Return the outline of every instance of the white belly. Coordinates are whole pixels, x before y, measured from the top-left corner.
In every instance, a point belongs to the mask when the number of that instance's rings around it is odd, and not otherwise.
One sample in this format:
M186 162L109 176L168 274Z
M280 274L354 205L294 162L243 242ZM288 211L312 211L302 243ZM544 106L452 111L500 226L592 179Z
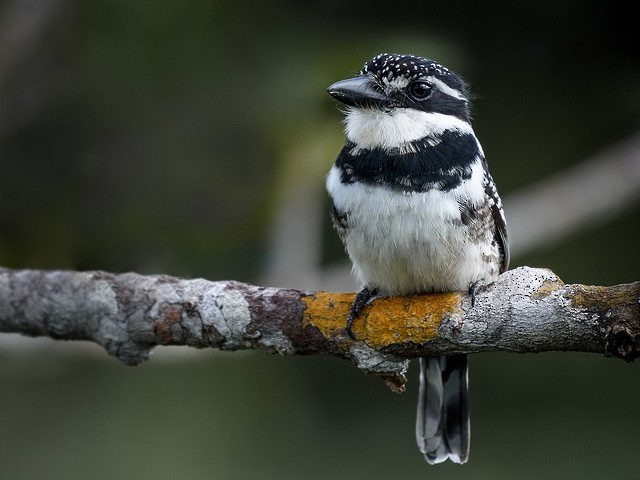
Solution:
M471 283L478 281L490 283L497 277L499 252L490 237L486 239L469 238L469 227L462 223L458 201L479 205L484 199L481 180L473 177L482 174L481 168L475 169L471 180L446 193L438 190L416 193L404 193L381 186L358 183L346 184L341 183L339 170L335 166L328 176L327 187L337 209L348 214L347 222L349 226L343 239L347 252L352 260L354 273L363 286L377 288L384 294L392 295L439 291L463 291L468 289Z

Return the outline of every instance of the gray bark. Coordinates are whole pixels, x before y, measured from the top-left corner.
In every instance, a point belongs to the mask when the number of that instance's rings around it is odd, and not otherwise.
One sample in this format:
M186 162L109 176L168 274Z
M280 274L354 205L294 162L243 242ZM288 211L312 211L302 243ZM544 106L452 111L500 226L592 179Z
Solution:
M166 276L145 276L133 273L115 274L97 271L91 272L21 270L0 269L0 331L67 340L87 340L99 344L109 353L130 366L146 360L156 345L178 345L226 350L252 349L284 355L328 354L351 360L363 371L382 376L393 390L402 391L408 359L429 355L490 351L537 352L558 350L600 353L633 361L640 353L640 282L609 287L566 285L550 270L521 267L502 274L497 281L478 292L473 307L468 295L461 293L441 294L377 300L364 310L354 327L357 340L350 339L344 330L346 312L354 295L260 287L232 281L214 282L201 279L187 280Z

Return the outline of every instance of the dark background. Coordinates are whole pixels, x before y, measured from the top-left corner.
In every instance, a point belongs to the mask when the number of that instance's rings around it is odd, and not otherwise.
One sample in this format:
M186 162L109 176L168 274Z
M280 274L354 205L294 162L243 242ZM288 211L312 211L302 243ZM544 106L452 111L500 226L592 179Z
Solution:
M264 283L273 277L276 222L293 186L320 209L318 271L345 260L340 243L329 227L323 180L342 144L341 113L324 91L330 83L355 73L367 59L380 52L412 53L436 59L465 77L474 92L474 125L503 196L564 169L637 132L640 125L640 49L637 2L586 1L464 2L297 2L100 0L94 2L3 0L0 11L0 264L10 268L97 269ZM0 344L0 477L9 479L216 478L454 478L507 479L632 477L637 474L640 387L638 367L594 355L552 353L536 355L480 354L471 357L472 449L468 465L427 466L416 449L413 430L417 374L412 368L408 393L397 397L380 382L333 358L283 358L255 353L188 352L178 349L159 350L151 362L135 368L125 367L96 348L6 336ZM640 279L638 245L640 207L637 203L561 240L512 259L512 264L550 267L568 283L616 284ZM314 288L314 279L289 285ZM301 262L299 278L309 269Z

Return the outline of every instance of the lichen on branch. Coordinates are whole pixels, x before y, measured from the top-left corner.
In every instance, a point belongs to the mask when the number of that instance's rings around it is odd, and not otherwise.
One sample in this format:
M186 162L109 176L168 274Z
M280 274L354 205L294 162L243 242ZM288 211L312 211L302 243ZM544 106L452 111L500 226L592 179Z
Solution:
M600 353L632 361L640 355L640 282L609 287L565 284L550 270L521 267L502 274L496 281L477 292L473 307L467 293L460 292L377 299L365 308L354 324L355 341L345 333L346 316L355 294L304 291L255 286L234 281L214 282L201 279L186 280L164 275L150 276L128 273L21 270L0 269L0 331L68 340L87 340L99 344L109 353L127 364L134 365L146 360L155 346L178 345L226 350L251 349L284 355L326 354L348 359L363 371L382 376L394 390L401 390L408 360L422 356L490 351L535 352L558 350Z

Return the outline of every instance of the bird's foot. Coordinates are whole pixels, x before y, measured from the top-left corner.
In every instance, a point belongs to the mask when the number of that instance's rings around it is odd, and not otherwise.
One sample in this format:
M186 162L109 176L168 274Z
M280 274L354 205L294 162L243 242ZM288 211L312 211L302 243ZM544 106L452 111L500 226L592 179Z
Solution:
M355 340L356 339L352 331L353 323L366 305L379 296L379 291L375 288L363 287L356 295L351 307L347 318L346 331L350 338Z
M472 309L475 306L476 296L485 286L485 283L481 280L477 280L479 281L472 282L469 286L468 293L471 298L471 305Z

